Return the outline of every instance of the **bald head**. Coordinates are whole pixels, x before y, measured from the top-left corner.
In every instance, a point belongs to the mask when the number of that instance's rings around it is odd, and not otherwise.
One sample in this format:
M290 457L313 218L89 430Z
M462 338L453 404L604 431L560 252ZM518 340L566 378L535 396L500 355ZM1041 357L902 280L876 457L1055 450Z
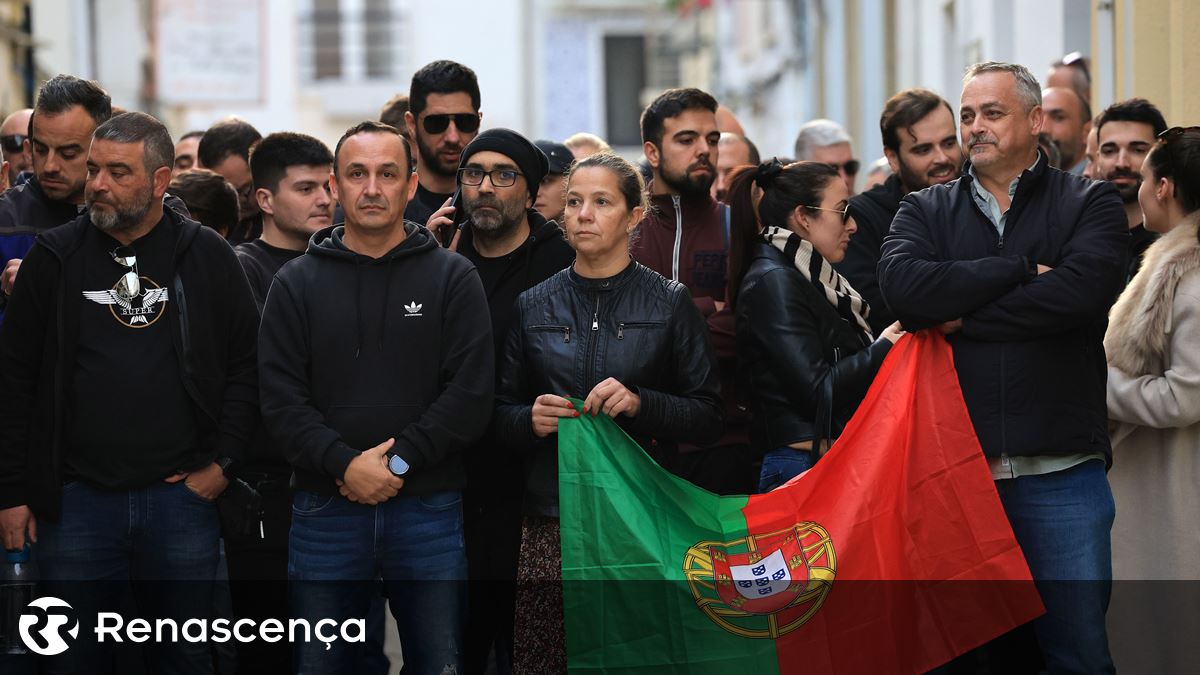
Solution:
M1042 104L1044 115L1043 131L1047 133L1061 154L1063 170L1068 170L1078 164L1084 157L1087 135L1091 125L1091 116L1088 104L1072 87L1047 87L1042 92Z
M730 109L722 105L718 105L716 113L717 124L718 130L724 133L732 133L741 136L745 135L744 129L736 117Z
M717 169L717 175L712 187L712 195L721 202L726 200L730 175L737 167L745 165L756 165L760 162L758 151L754 144L743 136L734 133L722 132L718 142Z
M29 123L33 110L26 108L14 112L5 118L0 127L0 144L4 151L4 157L8 160L10 169L10 183L15 180L17 175L24 171L32 171L32 158L30 149L24 141L29 132Z

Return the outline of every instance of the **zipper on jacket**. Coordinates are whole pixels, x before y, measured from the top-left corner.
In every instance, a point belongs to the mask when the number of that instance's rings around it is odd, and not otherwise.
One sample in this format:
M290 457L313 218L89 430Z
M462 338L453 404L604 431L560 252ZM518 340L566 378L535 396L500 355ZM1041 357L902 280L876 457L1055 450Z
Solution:
M587 341L587 354L585 364L585 384L592 382L595 378L595 360L600 336L598 320L598 313L600 301L600 295L597 291L595 294L595 304L591 334Z
M623 340L624 330L627 326L631 328L644 327L657 327L665 325L665 322L659 321L630 321L618 323L617 340Z
M671 198L675 210L676 220L676 228L672 259L672 281L680 281L680 258L683 230L680 196L674 194Z
M561 326L555 325L543 324L541 325L535 325L528 327L528 330L532 332L562 332L564 335L563 343L569 343L571 330L570 326Z
M1000 351L1000 422L1001 444L1001 451L1002 455L1007 454L1006 412L1006 367L1006 352L1004 344L1000 343L999 347Z

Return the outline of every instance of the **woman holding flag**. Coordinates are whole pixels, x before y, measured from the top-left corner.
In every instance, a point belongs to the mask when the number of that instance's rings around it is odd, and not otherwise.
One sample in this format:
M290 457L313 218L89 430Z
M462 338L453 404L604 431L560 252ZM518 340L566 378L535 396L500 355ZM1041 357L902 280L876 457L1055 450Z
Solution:
M799 162L784 166L775 159L756 168L754 180L738 181L730 195L733 205L750 203L754 185L763 191L757 210L763 229L752 218L735 219L731 233L730 297L735 309L739 360L752 405L751 440L764 455L758 490L766 493L810 468L852 415L892 344L903 334L896 322L875 339L867 322L868 304L832 266L843 260L848 242L856 227L848 212L849 191L833 166L816 162Z
M714 443L723 429L717 372L706 326L686 289L632 260L629 241L645 211L645 187L637 170L623 158L605 152L576 162L567 177L565 235L577 254L575 264L519 296L517 314L505 346L495 418L501 437L520 455L527 471L514 646L514 672L566 672L559 529L557 428L560 418L607 414L669 472L676 465L679 443Z

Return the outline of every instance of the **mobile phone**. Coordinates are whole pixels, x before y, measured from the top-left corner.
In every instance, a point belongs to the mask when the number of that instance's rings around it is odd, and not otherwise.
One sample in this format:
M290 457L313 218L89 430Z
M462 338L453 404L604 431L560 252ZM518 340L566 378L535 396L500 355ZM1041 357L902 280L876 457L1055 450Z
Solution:
M452 199L451 204L455 209L453 216L453 223L456 229L462 229L462 227L469 219L462 204L462 191L460 186L454 193Z

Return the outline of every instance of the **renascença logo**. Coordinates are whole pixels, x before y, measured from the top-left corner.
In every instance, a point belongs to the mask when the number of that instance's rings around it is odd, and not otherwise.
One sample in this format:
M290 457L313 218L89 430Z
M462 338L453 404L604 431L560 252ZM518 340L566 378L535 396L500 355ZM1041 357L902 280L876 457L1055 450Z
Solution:
M19 620L19 633L26 647L39 655L52 656L65 652L79 635L79 623L72 607L61 599L47 596L35 600L29 604ZM71 640L64 639L64 632Z
M365 642L365 619L348 619L341 623L331 619L321 619L312 624L304 619L284 620L269 618L259 623L249 619L189 619L180 624L171 619L158 619L152 622L138 617L127 622L118 612L98 612L94 629L96 642L146 642L152 639L157 643L251 642L258 640L273 643L286 638L289 642L309 642L315 640L325 643L327 651L339 639L346 642ZM79 636L79 622L71 605L61 599L46 596L29 603L18 622L20 635L27 648L40 655L53 656L65 652Z

